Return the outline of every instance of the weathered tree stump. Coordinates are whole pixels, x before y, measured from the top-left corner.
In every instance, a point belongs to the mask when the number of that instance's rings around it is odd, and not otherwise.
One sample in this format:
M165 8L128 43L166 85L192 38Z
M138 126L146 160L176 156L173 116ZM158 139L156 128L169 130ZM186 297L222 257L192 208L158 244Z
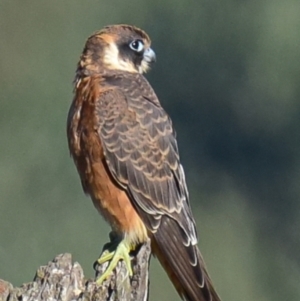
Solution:
M108 264L107 262L101 265L95 264L96 275L96 279L86 279L79 263L73 262L71 254L66 253L56 256L48 265L39 267L32 282L24 284L20 287L13 288L12 284L0 279L0 301L39 301L43 300L52 301L127 301L144 301L148 300L149 273L149 266L151 251L150 246L150 242L148 242L132 253L132 259L133 277L129 277L125 264L121 260L118 264L111 277L98 286L95 281L105 270Z

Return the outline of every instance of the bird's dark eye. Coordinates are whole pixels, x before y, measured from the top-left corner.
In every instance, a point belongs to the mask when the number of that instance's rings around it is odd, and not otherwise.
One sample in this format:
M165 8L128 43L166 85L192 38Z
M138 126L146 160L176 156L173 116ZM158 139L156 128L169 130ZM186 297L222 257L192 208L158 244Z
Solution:
M132 50L136 52L140 52L144 50L144 44L142 40L133 40L129 45Z

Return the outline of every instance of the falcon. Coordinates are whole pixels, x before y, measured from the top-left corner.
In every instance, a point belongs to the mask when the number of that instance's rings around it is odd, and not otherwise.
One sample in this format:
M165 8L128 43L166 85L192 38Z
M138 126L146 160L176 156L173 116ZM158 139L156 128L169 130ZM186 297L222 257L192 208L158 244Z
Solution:
M111 226L116 237L108 251L98 259L99 263L110 261L107 270L97 281L99 285L109 276L120 259L124 261L131 277L132 271L129 252L150 238L152 253L157 257L169 276L182 299L190 301L220 301L214 288L197 245L197 236L195 223L189 202L189 197L183 168L180 161L175 132L170 118L161 105L153 89L143 75L156 59L149 36L142 30L136 27L122 24L105 27L88 38L78 64L75 79L74 98L69 111L67 123L67 132L69 148L79 174L84 192L90 196L95 206Z

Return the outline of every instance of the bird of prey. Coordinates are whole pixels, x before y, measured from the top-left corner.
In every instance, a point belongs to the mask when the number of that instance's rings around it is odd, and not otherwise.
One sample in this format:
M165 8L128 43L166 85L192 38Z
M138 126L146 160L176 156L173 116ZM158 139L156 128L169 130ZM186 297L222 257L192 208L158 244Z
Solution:
M144 31L136 27L125 24L108 26L89 37L86 43L77 67L73 100L68 114L67 129L69 148L80 176L84 192L90 196L95 206L109 223L117 236L113 251L99 258L98 262L111 261L106 271L97 281L98 285L108 277L119 261L123 259L131 276L132 272L129 252L150 237L152 252L159 259L182 299L190 301L220 301L214 288L197 245L197 236L195 223L190 206L184 171L180 161L175 132L170 118L161 105L153 89L143 75L155 59L155 52L150 48L151 40Z

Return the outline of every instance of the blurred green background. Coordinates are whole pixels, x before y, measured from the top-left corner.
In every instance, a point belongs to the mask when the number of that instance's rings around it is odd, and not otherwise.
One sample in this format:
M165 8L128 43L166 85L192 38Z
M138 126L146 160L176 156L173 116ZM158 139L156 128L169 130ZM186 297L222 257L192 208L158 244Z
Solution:
M86 276L93 277L92 265L108 238L109 229L93 207L92 202L83 194L77 173L68 152L65 131L67 114L72 98L72 82L77 62L85 41L90 34L108 24L127 23L138 25L150 34L158 60L153 69L147 76L165 108L172 118L177 132L182 161L185 169L200 240L199 244L214 282L223 300L233 301L300 300L300 155L299 125L300 120L300 0L261 0L257 1L235 0L222 1L194 0L185 1L173 0L157 1L136 0L130 1L62 0L0 0L0 248L0 277L17 285L31 280L37 267L46 263L59 253L69 252L83 265ZM180 300L157 261L153 259L151 271L151 300Z

